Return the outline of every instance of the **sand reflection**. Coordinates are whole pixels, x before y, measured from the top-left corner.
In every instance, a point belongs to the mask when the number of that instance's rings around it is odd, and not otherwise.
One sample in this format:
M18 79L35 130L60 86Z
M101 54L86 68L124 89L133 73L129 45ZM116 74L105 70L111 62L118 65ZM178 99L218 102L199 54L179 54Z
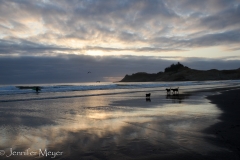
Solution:
M173 154L179 155L191 153L194 158L196 153L203 154L210 150L219 150L219 147L208 144L203 137L214 135L208 135L200 132L206 128L218 122L217 118L221 112L215 106L210 104L206 101L194 104L191 98L180 103L174 103L155 97L151 98L151 103L146 102L145 98L136 97L132 98L125 98L129 96L109 95L107 96L102 96L82 97L65 99L38 101L33 101L18 103L3 103L4 112L0 112L1 117L0 122L0 132L2 137L0 140L0 149L8 150L8 148L13 148L16 150L23 151L28 149L35 150L47 148L47 149L57 151L63 151L64 153L61 158L73 159L80 156L83 159L126 159L148 157L154 157L169 156ZM208 150L202 147L208 145ZM20 157L24 159L29 157ZM35 156L29 156L30 159ZM17 110L21 110L20 114ZM196 148L197 146L203 149Z

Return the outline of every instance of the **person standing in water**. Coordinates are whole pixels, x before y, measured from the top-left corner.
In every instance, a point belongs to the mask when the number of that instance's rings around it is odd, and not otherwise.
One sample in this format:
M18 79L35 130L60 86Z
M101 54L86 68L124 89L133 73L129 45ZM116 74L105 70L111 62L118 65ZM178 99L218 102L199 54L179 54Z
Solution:
M36 92L38 93L40 89L39 87L36 87Z

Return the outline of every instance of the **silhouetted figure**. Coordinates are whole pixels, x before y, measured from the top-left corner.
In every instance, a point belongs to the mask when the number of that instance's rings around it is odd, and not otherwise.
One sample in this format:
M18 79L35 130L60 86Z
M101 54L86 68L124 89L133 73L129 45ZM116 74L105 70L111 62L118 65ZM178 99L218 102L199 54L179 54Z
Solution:
M91 73L89 70L88 74Z
M152 93L148 93L147 95L146 93L146 98L150 98L151 94Z
M171 94L171 88L167 89L169 88L166 88L167 94L167 95Z
M179 94L179 86L178 88L172 89L171 89L173 94Z
M36 87L36 92L38 93L40 89L39 87Z

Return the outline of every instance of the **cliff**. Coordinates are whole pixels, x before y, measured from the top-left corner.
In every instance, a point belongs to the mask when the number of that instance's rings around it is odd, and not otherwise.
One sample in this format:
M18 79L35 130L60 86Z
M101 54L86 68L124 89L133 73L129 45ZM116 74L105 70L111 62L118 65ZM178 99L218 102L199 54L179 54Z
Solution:
M203 71L205 70L198 70L192 69L182 65L182 64L179 63L175 65L174 64L169 67L166 68L164 72L160 72L155 74L150 74L143 72L135 73L131 75L127 75L119 82L144 82L163 81L195 81L216 80L229 80L240 79L240 67L239 69L231 70L220 70L214 69Z

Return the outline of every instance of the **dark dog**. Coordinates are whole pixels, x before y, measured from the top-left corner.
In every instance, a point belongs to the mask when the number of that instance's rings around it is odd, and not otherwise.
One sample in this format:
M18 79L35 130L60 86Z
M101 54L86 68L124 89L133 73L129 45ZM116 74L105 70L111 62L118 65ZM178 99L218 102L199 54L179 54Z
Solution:
M146 94L146 98L149 97L150 99L151 93L147 93L149 94Z
M166 88L167 94L167 95L171 94L171 87L170 89Z
M177 88L171 89L173 94L179 94L179 87Z

